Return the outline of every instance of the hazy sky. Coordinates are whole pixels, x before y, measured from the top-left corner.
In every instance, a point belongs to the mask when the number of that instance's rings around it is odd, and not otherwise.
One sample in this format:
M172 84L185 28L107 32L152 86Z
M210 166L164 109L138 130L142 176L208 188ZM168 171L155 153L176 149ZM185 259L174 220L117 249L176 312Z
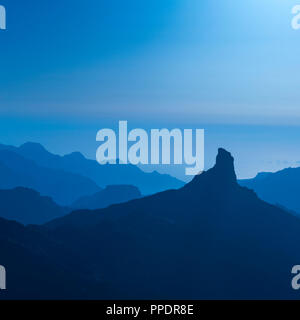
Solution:
M240 177L250 176L261 170L274 170L296 164L300 157L299 145L300 133L300 31L291 29L292 7L297 4L297 0L133 0L40 1L0 0L7 10L7 30L0 33L0 142L18 144L28 140L42 142L53 151L62 153L77 149L94 158L96 149L95 136L98 129L116 125L119 120L128 120L132 127L154 128L159 127L206 128L206 138L207 164L210 164L218 146L224 146L231 150L237 158L237 169Z

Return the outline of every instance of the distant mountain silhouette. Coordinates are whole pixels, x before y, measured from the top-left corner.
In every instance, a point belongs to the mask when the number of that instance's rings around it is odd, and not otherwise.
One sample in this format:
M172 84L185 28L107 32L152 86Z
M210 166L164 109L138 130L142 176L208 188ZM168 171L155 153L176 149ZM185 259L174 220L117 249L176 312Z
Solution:
M8 189L20 186L36 190L44 196L49 196L60 205L69 205L82 196L94 194L101 189L90 179L77 174L72 173L62 170L43 167L13 151L0 148L0 189Z
M35 143L26 143L17 148L12 146L0 145L0 150L10 150L22 156L35 162L40 166L49 168L62 170L87 177L94 181L101 187L105 187L108 185L120 185L124 184L137 186L144 195L150 194L169 189L175 189L183 186L184 182L165 174L159 174L158 172L146 173L144 172L136 166L119 164L115 165L106 165L102 166L95 161L87 159L80 153L76 152L63 156L54 155L46 150L42 145Z
M83 260L88 261L93 270L94 275L107 279L114 287L126 288L127 292L122 298L231 299L246 299L299 298L299 294L291 288L291 267L300 262L300 219L277 207L260 200L254 192L237 184L232 155L223 149L219 149L216 165L211 169L194 178L192 182L180 189L163 192L144 198L94 211L77 211L47 224L48 236L64 243L69 249L75 248Z
M51 220L62 216L70 212L70 209L64 208L57 205L51 198L42 196L37 192L31 189L24 188L19 186L18 188L6 190L0 190L0 217L10 220L14 220L20 222L24 224L42 224L47 222Z
M110 205L114 204L123 203L131 200L141 198L141 192L136 187L127 185L112 185L114 186L109 186L93 195L89 196L83 197L73 203L71 207L75 209L97 209L104 208Z
M273 173L259 173L255 178L251 179L243 180L239 180L239 184L253 190L257 193L260 198L270 203L283 206L290 210L295 211L300 215L300 199L299 195L300 183L300 168L289 168Z

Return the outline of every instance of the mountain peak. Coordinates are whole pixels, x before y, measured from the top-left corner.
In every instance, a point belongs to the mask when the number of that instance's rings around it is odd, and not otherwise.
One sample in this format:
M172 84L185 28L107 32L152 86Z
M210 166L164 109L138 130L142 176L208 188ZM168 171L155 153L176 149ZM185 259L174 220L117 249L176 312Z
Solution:
M82 153L78 152L73 152L64 156L65 158L69 158L77 160L86 160L86 159Z
M23 144L20 147L20 149L32 150L45 151L47 150L41 145L42 144L31 142L27 142Z
M218 151L218 155L217 153L215 168L217 168L223 170L229 170L234 172L234 159L231 154L231 153L226 150L222 148L219 148Z
M38 143L31 142L27 142L23 144L18 148L18 153L19 151L21 155L28 157L33 160L34 160L35 157L48 157L52 155L46 150L44 146Z
M237 180L234 167L234 159L230 152L222 148L219 148L216 160L215 166L212 168L195 177L187 186L199 186L200 183L203 187L211 185L218 185L222 186L230 184L237 184Z
M207 172L211 171L215 175L221 180L231 182L236 182L236 176L234 166L234 159L230 152L222 148L218 148L218 153L216 159L216 163L214 167L210 170Z

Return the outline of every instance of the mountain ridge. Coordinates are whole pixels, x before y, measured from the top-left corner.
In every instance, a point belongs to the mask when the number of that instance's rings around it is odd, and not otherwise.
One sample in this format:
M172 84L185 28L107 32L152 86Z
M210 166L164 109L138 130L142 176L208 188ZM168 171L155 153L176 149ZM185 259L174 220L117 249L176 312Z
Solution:
M32 189L21 187L16 187L16 188L4 190L0 189L0 216L8 220L14 220L19 222L25 225L32 224L43 224L58 217L64 216L71 211L66 207L62 207L58 205L49 197L45 196L41 196L40 193Z
M239 184L253 190L257 193L259 197L265 201L275 205L280 205L285 207L300 214L300 200L298 191L300 187L300 167L296 168L286 168L282 170L272 173L270 172L260 173L252 179L247 179L239 180Z
M12 150L0 149L0 168L1 176L6 178L0 180L0 189L9 189L20 186L36 190L43 195L52 197L54 201L63 206L70 204L82 196L92 194L100 190L97 184L89 178L73 173L68 172L60 169L47 168L40 166L32 160L25 158Z
M136 186L145 195L154 193L169 189L179 188L183 186L184 182L166 174L161 174L156 172L148 173L144 172L136 166L130 164L126 165L119 164L113 165L108 164L103 166L99 164L96 160L87 159L80 152L75 152L63 156L55 155L49 152L40 144L29 142L17 147L0 145L0 150L7 149L15 152L26 158L36 162L39 166L47 167L53 169L57 169L76 174L86 177L94 181L99 186L103 188L109 185L117 185L124 184Z

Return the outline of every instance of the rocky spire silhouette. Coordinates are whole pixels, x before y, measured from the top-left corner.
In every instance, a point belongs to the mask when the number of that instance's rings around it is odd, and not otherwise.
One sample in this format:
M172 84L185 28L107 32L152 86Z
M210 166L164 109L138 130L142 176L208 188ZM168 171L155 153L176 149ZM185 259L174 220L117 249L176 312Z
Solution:
M209 172L213 173L223 180L227 181L228 182L236 182L237 178L236 177L234 166L234 159L231 154L231 153L222 148L219 148L218 153L216 159L216 163L214 167Z
M235 173L234 164L234 159L231 154L231 153L222 148L219 148L214 167L206 171L199 175L195 176L193 180L188 184L184 188L188 189L193 188L208 187L206 188L212 187L218 189L218 187L222 187L222 188L230 186L237 186L237 178Z

